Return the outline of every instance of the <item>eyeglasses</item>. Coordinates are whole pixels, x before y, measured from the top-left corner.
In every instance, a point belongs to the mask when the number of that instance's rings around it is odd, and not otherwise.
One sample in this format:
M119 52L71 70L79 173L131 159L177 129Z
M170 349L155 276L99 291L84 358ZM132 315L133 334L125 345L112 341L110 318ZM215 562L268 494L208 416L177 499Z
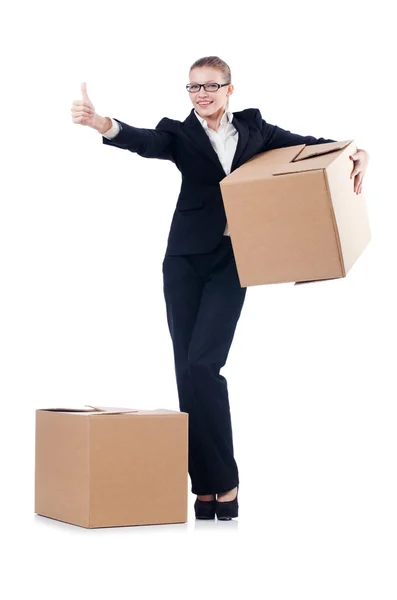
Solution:
M199 84L188 84L187 83L186 88L189 93L193 93L197 92L201 90L201 86L202 88L203 86L205 91L214 92L218 90L218 89L222 87L230 84L230 82L222 84L217 83Z

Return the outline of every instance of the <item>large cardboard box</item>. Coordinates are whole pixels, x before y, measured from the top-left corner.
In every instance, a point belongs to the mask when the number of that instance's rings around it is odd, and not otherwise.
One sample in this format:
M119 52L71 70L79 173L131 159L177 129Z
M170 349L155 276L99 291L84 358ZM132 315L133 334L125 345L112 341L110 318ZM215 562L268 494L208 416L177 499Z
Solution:
M355 195L353 178L349 178L354 166L349 156L357 151L354 140L313 145L299 145L268 151L255 156L223 179L220 185L241 287L273 283L310 281L345 277L370 240L371 236L364 194Z
M36 410L35 467L35 512L40 515L88 528L174 523L187 522L188 466L188 413L164 409L144 410L107 407L90 407L84 409L50 408Z

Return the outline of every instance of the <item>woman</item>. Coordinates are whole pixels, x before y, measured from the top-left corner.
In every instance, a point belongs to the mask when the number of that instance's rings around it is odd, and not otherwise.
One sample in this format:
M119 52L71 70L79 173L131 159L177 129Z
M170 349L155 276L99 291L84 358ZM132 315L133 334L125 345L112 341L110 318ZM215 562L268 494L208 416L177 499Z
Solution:
M143 157L171 160L181 172L182 182L170 229L163 265L163 280L168 324L172 341L180 410L189 413L189 473L192 485L191 490L197 497L194 505L196 518L230 519L238 516L238 499L239 474L233 450L232 428L226 379L218 372L225 365L245 298L246 288L240 285L219 184L224 177L255 155L267 150L294 145L327 143L334 140L294 134L264 121L259 110L252 108L232 113L229 109L229 99L234 90L229 66L215 55L198 59L190 68L187 89L193 108L184 122L163 117L155 129L136 128L118 120L97 115L82 83L82 100L72 102L72 122L92 127L103 135L103 143L132 151ZM359 194L366 163L366 151L360 150L351 158L355 161L355 191Z

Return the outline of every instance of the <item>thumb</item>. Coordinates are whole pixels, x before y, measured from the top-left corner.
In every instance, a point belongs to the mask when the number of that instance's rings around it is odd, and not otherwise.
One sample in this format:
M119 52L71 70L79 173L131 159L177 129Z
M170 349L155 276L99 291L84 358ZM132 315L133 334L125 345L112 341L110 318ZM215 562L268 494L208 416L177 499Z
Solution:
M86 82L82 83L81 84L81 89L82 99L85 101L90 101L87 93L86 86Z

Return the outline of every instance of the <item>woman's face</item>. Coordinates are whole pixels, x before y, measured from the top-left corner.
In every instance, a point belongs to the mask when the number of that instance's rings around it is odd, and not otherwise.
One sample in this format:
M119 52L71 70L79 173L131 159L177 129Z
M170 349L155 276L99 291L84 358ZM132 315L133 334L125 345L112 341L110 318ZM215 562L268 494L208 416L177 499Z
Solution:
M223 112L226 106L228 98L233 92L233 85L231 84L220 88L216 91L207 91L201 86L200 91L189 93L190 98L195 109L200 116L205 117L215 116L219 111ZM190 70L189 81L190 84L218 83L220 84L227 83L222 74L219 70L212 67L198 67ZM209 104L201 104L205 102L209 102Z

